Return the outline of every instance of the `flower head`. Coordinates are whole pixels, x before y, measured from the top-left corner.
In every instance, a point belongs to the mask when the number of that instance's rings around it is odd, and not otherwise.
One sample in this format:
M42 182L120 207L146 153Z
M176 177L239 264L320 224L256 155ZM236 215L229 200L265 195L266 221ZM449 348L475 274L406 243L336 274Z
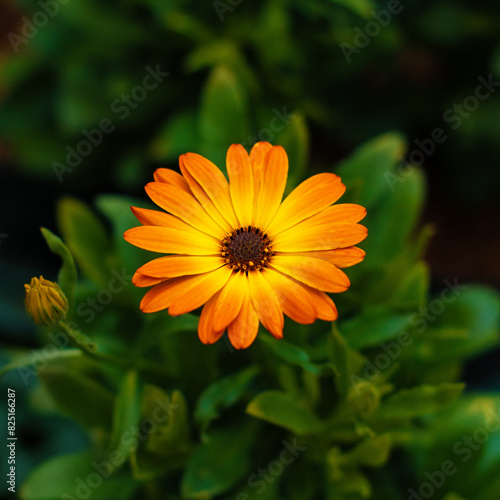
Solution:
M38 325L45 326L49 326L61 320L65 319L68 307L68 302L66 297L58 284L45 279L41 275L40 278L33 277L29 285L25 283L25 307L28 314Z
M284 313L295 321L304 324L313 323L317 318L332 321L338 316L335 304L325 292L343 292L351 285L341 268L351 266L363 260L365 253L355 246L367 236L367 229L358 223L367 213L362 206L351 204L332 205L344 194L345 187L337 175L330 173L318 174L303 182L282 202L288 171L288 158L282 147L259 141L248 154L242 145L232 145L227 152L228 182L222 172L211 162L198 154L186 153L180 157L180 174L172 170L160 168L155 173L155 181L146 186L146 193L164 212L131 207L134 213L143 226L132 228L124 234L125 239L136 246L152 251L169 254L151 261L138 269L133 278L134 285L142 287L153 286L145 295L140 306L145 313L167 309L172 316L181 315L203 306L198 328L199 337L203 343L214 343L227 331L230 341L235 348L246 348L255 340L260 322L276 339L283 336Z

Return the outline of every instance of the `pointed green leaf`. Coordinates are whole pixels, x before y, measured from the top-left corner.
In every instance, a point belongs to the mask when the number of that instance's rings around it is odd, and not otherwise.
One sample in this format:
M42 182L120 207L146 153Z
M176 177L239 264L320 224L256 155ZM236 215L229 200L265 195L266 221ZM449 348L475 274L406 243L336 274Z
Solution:
M83 273L98 286L106 287L110 278L110 267L112 263L112 246L105 227L92 211L83 203L76 199L67 197L60 200L57 212L59 225L63 234L64 239L70 249Z
M63 364L59 364L59 359L57 365L50 365L39 371L39 377L42 384L62 411L88 427L97 426L106 429L111 428L113 398L113 394L97 381L82 373L71 369L71 357Z
M261 393L250 402L246 410L250 415L290 430L298 435L303 435L319 431L319 422L316 416L303 403L287 393L274 390L269 390Z
M136 370L129 370L125 376L115 400L113 415L113 427L109 445L109 449L118 453L124 462L132 452L136 450L139 443L139 425L141 414L142 383Z
M64 293L67 299L69 304L67 317L70 318L72 310L74 307L74 299L75 287L77 279L77 272L73 256L68 248L59 237L55 235L49 230L42 227L41 232L51 251L61 257L62 261L62 266L59 272L57 281Z
M254 422L248 422L244 425L240 424L230 427L224 427L221 431L209 433L205 441L196 448L184 472L181 485L182 497L189 500L206 499L223 492L235 485L238 481L250 474L251 470L251 451L255 443L257 427Z
M227 150L232 143L243 143L247 141L249 134L247 100L246 91L233 72L227 66L221 65L213 70L204 89L200 114L199 125L201 144L201 153L214 163L225 173L225 162Z
M223 410L237 403L246 393L259 371L257 367L253 366L222 379L215 382L206 388L199 398L195 411L195 417L198 422L206 426L213 420L219 417Z
M51 500L58 499L91 498L95 500L128 500L137 488L137 484L128 476L119 472L104 478L97 472L93 465L102 463L102 458L87 452L59 455L41 463L28 477L20 489L20 499L25 500Z

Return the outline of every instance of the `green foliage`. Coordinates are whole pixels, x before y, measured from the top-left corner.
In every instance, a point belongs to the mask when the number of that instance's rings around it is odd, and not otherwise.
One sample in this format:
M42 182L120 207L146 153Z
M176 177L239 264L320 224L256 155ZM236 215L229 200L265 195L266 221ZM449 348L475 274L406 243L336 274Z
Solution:
M262 491L264 498L380 498L380 477L390 478L397 464L393 454L404 449L408 486L426 470L453 454L456 436L474 433L482 421L473 416L462 421L458 416L494 406L490 397L461 396L464 386L457 379L461 362L498 344L500 298L490 289L448 282L434 294L431 290L428 269L416 248L423 237L417 228L425 191L421 172L415 167L395 186L385 173L396 173L398 157L406 146L400 136L388 133L365 144L333 171L342 174L352 200L367 205L369 237L361 246L367 251L366 262L347 272L353 280L351 290L337 297L341 319L333 326L319 321L312 328L286 324L284 340L279 341L263 332L248 352L229 353L223 341L211 346L201 345L196 336L198 316L189 314L174 319L163 313L150 316L139 312L137 298L125 287L103 311L99 329L74 316L82 336L87 332L99 348L76 357L73 350L64 350L37 367L43 387L61 411L100 436L86 453L51 459L33 472L23 487L22 499L43 499L71 489L75 475L87 474L90 455L109 462L114 472L95 498L104 498L108 488L120 490L118 498L133 498L136 490L153 497L161 487L189 499L246 497ZM87 280L78 283L79 294L108 284L110 262L131 271L149 257L124 245L120 234L135 223L129 212L130 199L109 195L99 197L96 204L110 223L112 237L96 212L82 202L67 198L58 205L64 242L44 229L48 247L62 257L61 282L70 291L76 277L72 254ZM487 449L466 463L468 474L489 479L488 472L500 458L493 438ZM459 494L469 499L472 490L456 475L443 488L450 499ZM20 356L4 369L34 369L31 356ZM481 500L490 500L498 491L497 482L481 488ZM66 476L62 487L42 478ZM310 483L293 486L296 475L307 477ZM384 472L377 477L371 473L374 468ZM128 318L129 325L113 318ZM476 473L480 464L486 472Z
M437 115L472 93L478 73L499 75L498 5L483 5L478 9L441 0L428 7L401 2L405 9L347 63L340 46L350 42L386 4L369 0L230 1L93 0L60 3L59 11L37 35L0 59L0 133L28 179L56 185L65 195L57 204L58 235L41 229L49 250L62 259L58 280L73 310L71 342L54 342L53 331L41 330L38 349L28 349L23 339L0 371L0 376L38 376L42 393L62 415L79 423L88 435L87 451L50 457L38 464L19 489L22 500L84 498L111 499L317 500L405 499L450 459L457 468L435 494L445 500L497 500L500 493L500 432L494 428L500 403L498 395L463 391L462 370L468 360L499 346L500 296L494 289L455 282L433 283L423 256L432 229L420 224L427 193L422 169L400 161L415 146L399 132L379 132L401 128L416 134L443 124ZM319 170L337 173L348 188L340 203L359 203L367 208L366 260L346 272L352 284L348 292L334 296L340 320L300 326L286 319L284 340L278 341L262 330L253 346L244 352L227 349L224 340L208 347L197 340L198 311L174 318L163 312L146 316L138 307L144 291L130 284L134 271L153 257L123 241L123 232L138 224L129 206L151 207L139 191L157 166L176 168L179 155L188 151L203 154L224 170L227 147L242 142L247 149L259 139L283 145L289 156L288 194L302 179ZM464 157L481 163L472 147L480 143L490 165L498 165L498 95L493 95L432 156L455 191L498 190L498 168L471 174ZM114 128L73 165L67 158L90 133L98 133L107 118ZM139 102L125 103L157 67L169 74ZM29 20L40 9L39 2L17 0ZM482 47L482 67L468 47ZM54 175L56 161L66 166L59 176ZM100 194L91 203L96 190L132 194ZM497 43L493 51L481 41Z

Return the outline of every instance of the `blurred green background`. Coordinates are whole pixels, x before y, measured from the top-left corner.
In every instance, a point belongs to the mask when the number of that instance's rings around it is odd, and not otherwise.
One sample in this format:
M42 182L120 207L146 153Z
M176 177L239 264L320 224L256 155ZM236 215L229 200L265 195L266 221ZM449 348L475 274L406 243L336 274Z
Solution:
M395 187L404 186L410 176L404 160L421 167L427 181L426 202L418 218L420 228L431 222L434 232L424 256L429 266L431 292L441 292L444 279L485 284L469 304L491 339L472 351L459 375L471 392L500 390L496 290L500 284L500 234L498 230L500 204L500 4L492 0L379 1L371 0L198 0L83 0L0 0L0 248L0 325L7 363L12 349L30 349L44 344L23 311L23 284L38 274L55 280L61 260L50 252L38 229L43 225L64 236L71 233L71 214L80 209L70 197L79 199L96 211L104 232L122 233L129 221L125 198L101 197L105 193L135 198L140 206L147 206L143 188L158 167L177 168L177 157L188 150L202 154L223 168L227 147L235 141L249 148L257 139L282 144L289 154L291 166L290 188L306 177L321 171L346 172L346 179L361 176L366 185L358 200L369 203L367 192ZM35 377L20 390L19 427L19 485L40 461L63 452L84 450L91 440L75 421L54 413ZM415 451L415 470L433 470L432 435ZM364 143L373 158L357 170L347 159ZM463 491L458 487L437 493L447 500L474 499L474 488ZM362 289L344 303L346 312L358 315ZM392 178L387 167L377 169L378 150L390 150ZM382 489L388 478L384 474L378 485L381 498L395 498L397 488ZM373 211L396 217L399 205L381 207L373 202ZM295 497L289 491L284 498L323 498L319 492L302 492ZM406 470L399 489L417 483ZM135 307L141 294L133 291L125 305ZM353 271L353 283L363 284L363 269ZM498 485L480 499L497 498ZM443 417L433 428L436 434L448 421ZM450 319L458 329L462 317L458 313ZM413 376L406 374L400 384L403 388ZM378 262L366 263L372 275ZM356 491L337 498L358 498ZM115 318L108 319L110 328L116 328ZM400 227L405 239L411 231ZM221 373L232 373L232 365Z

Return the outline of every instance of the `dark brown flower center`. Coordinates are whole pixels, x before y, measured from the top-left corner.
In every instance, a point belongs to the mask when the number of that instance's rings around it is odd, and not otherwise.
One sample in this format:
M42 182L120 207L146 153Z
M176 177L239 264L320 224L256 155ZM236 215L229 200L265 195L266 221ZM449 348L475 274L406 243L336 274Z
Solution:
M246 272L254 270L260 271L268 266L270 259L274 254L271 247L271 241L267 235L258 228L252 226L236 228L222 240L221 254L229 268L237 272L241 270Z

